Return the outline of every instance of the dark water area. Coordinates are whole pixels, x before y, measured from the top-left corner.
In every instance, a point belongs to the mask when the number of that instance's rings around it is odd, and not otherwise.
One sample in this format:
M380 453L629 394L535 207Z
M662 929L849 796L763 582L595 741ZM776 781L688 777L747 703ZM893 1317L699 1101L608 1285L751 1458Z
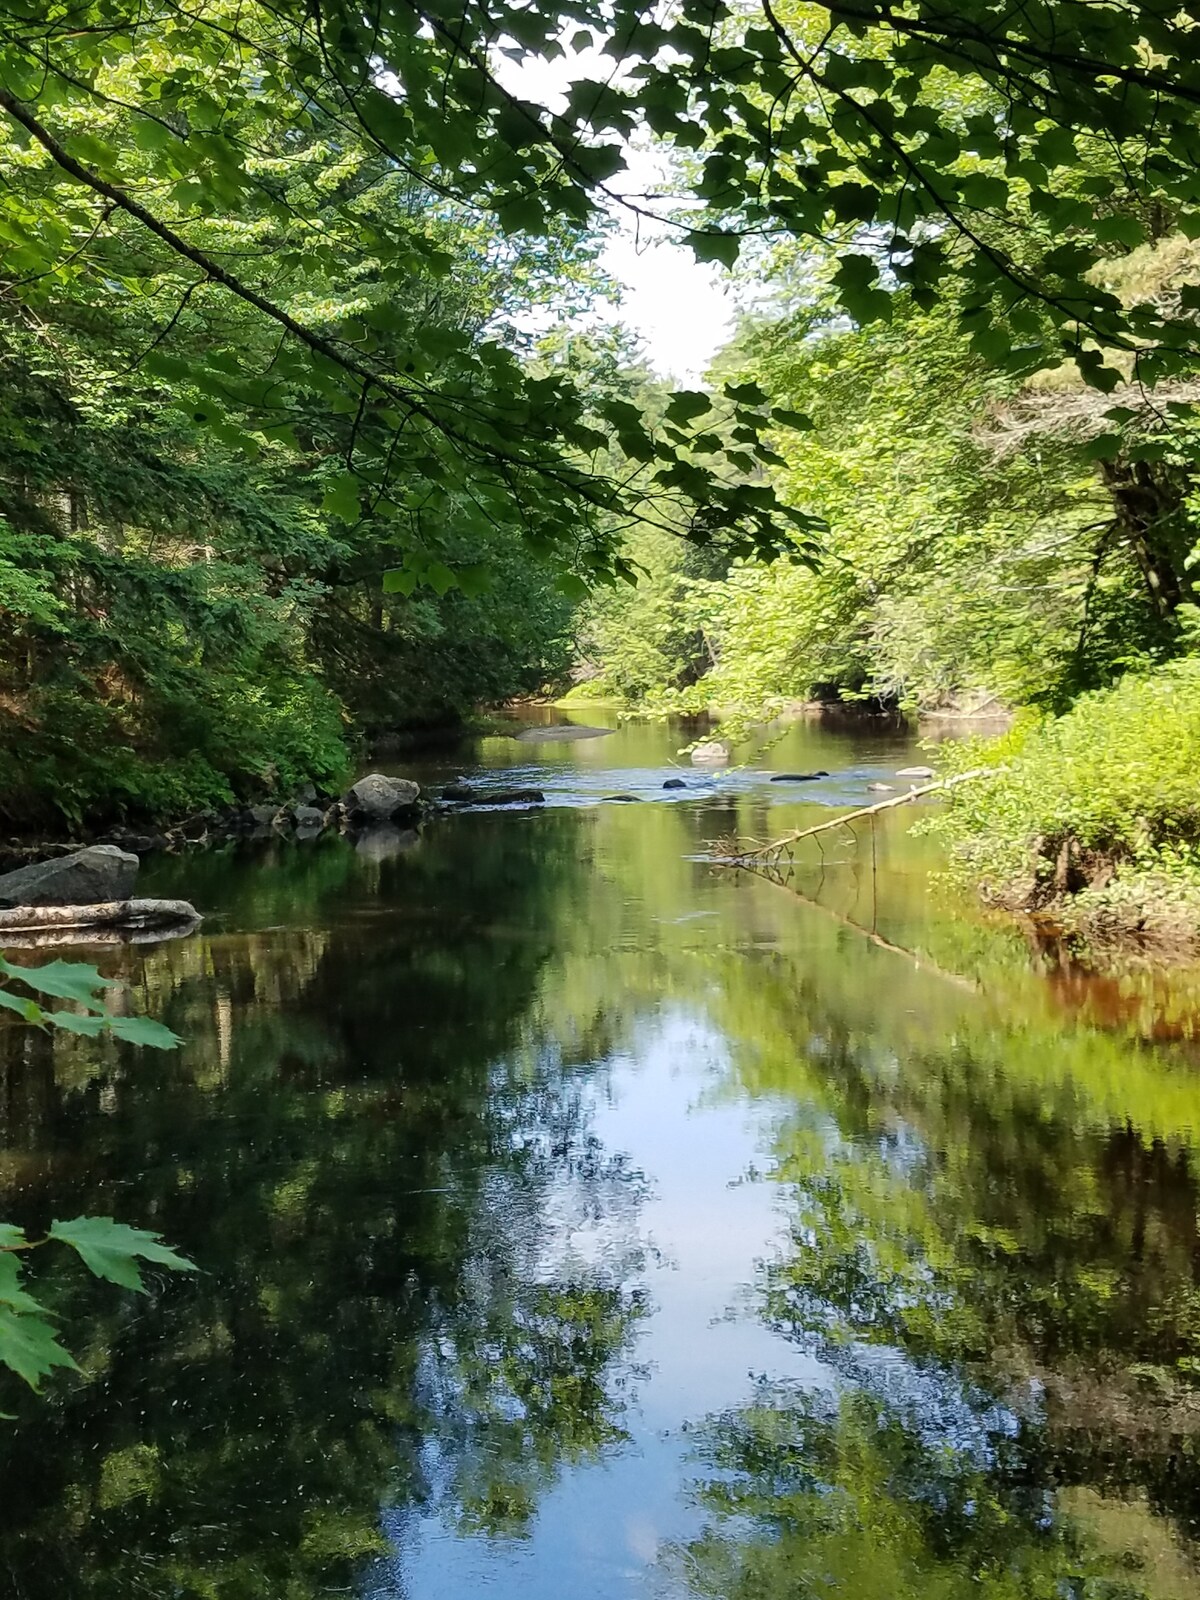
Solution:
M696 774L681 753L686 731L644 723L595 740L549 744L493 737L397 767L428 783L485 776L546 790L546 808L444 816L412 839L230 848L149 867L146 892L188 896L208 914L200 935L174 944L90 953L186 1041L174 1055L5 1026L0 1033L0 1215L33 1229L87 1211L158 1229L204 1269L192 1279L154 1273L148 1298L94 1283L69 1260L35 1264L81 1366L36 1400L5 1379L0 1408L18 1414L0 1438L0 1595L13 1600L300 1600L343 1593L364 1600L689 1600L1178 1600L1200 1593L1200 1237L1197 1233L1200 985L1191 973L1089 980L1041 961L1015 925L989 921L939 881L937 843L914 828L921 805L827 836L786 887L712 869L704 852L729 834L767 838L869 796L866 785L928 758L905 733L799 724L742 770ZM771 771L830 771L803 789L769 782Z

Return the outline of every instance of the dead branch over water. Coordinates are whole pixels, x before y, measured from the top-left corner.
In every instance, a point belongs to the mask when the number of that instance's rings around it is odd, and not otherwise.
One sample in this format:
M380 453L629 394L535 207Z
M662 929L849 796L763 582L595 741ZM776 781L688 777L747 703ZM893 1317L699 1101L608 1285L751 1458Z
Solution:
M998 775L1004 768L989 767L976 769L931 783L913 787L904 793L858 809L821 823L790 833L777 840L750 848L741 848L736 840L721 848L723 853L713 857L715 865L752 869L759 866L778 866L782 859L791 860L791 847L803 840L910 802L929 794L946 791L968 781Z

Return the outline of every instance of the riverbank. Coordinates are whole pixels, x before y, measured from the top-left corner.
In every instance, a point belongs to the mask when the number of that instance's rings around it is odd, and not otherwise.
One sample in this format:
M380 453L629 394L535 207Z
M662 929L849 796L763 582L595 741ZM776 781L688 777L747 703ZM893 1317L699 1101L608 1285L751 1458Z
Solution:
M1000 740L946 747L947 768L991 765L994 775L955 791L935 828L950 846L957 876L976 885L989 904L1028 914L1087 959L1109 961L1125 952L1165 961L1190 958L1200 950L1200 661L1186 659L1152 671L1124 677L1115 687L1083 696L1060 718L1026 719Z

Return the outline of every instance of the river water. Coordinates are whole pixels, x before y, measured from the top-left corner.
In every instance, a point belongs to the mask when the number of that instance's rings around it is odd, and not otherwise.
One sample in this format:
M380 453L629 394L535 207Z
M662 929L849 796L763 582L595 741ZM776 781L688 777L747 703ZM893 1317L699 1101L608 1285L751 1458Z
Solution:
M152 865L146 891L192 897L208 915L200 936L153 949L105 952L100 963L187 1041L172 1055L4 1028L0 1215L31 1227L89 1211L158 1229L203 1268L193 1279L156 1274L144 1299L92 1281L70 1262L36 1261L83 1374L61 1376L41 1402L5 1386L0 1405L19 1414L0 1444L0 1595L17 1600L300 1600L341 1593L367 1600L967 1600L1178 1600L1200 1593L1200 1248L1196 1227L1200 1066L1193 978L1090 981L1037 959L1015 927L988 920L937 880L937 844L914 828L918 805L807 846L788 886L712 869L705 852L733 833L763 839L872 797L865 787L926 756L904 735L803 724L738 772L694 773L681 729L646 723L578 743L485 738L402 767L426 783L464 776L544 787L545 809L445 816L412 840L249 846ZM810 785L771 784L771 770L830 772Z

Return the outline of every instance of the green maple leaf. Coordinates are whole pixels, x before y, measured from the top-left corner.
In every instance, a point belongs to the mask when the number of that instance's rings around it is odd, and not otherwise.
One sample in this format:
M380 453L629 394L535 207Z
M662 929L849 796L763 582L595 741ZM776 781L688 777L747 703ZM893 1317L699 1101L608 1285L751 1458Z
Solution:
M22 1282L23 1260L10 1250L0 1251L0 1306L5 1306L18 1313L45 1314L42 1305L24 1289Z
M0 1303L0 1364L6 1365L36 1391L42 1379L56 1368L78 1369L74 1360L57 1339L56 1331L44 1315L30 1314L16 1310L7 1304Z
M115 980L104 978L94 967L80 963L68 963L58 960L36 967L16 967L0 957L0 974L19 981L38 992L62 999L78 1002L93 1011L103 1011L103 1005L97 998L96 991L117 986Z
M176 1049L182 1042L181 1038L169 1028L152 1018L141 1016L112 1016L105 1019L105 1027L113 1036L126 1042L158 1049ZM61 1014L56 1013L51 1020L62 1026Z
M54 1221L48 1236L73 1247L89 1269L96 1276L140 1292L146 1291L137 1263L138 1257L174 1270L195 1271L195 1265L164 1244L157 1234L119 1223L111 1218L81 1217L69 1222Z

